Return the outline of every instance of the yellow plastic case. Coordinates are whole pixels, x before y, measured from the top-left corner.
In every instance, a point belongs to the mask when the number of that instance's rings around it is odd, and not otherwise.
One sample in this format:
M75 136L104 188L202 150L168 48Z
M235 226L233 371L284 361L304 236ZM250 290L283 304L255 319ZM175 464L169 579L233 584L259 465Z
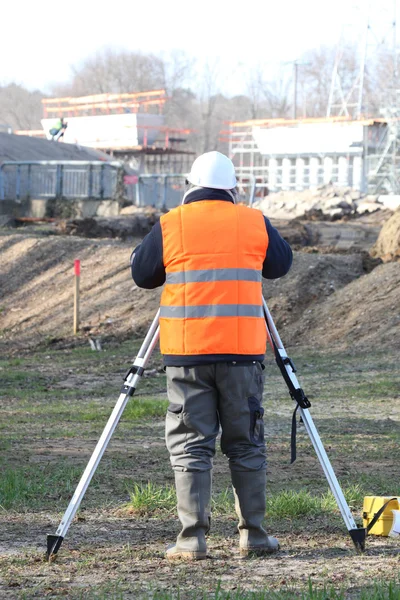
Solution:
M392 510L400 510L400 498L398 497L390 502L369 532L370 535L388 536L393 523L393 515ZM367 527L381 507L394 496L381 497L379 496L367 496L364 498L363 509L363 523L364 527Z

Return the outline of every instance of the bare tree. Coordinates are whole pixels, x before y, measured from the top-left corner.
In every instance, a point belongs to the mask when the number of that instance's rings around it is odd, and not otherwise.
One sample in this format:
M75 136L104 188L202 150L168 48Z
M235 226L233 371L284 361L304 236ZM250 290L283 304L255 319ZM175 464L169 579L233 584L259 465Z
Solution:
M165 82L164 62L154 55L138 53L124 50L116 50L109 48L105 48L87 58L79 65L74 67L72 80L69 86L54 86L53 94L66 93L77 96L95 93L120 93L162 89Z
M219 124L220 120L216 114L216 110L220 96L220 90L221 76L219 60L215 59L214 61L207 60L204 64L200 76L199 110L200 114L199 124L201 127L201 142L202 152L213 150L217 148L218 144L218 140Z
M298 71L299 85L302 92L303 100L303 115L309 117L322 117L326 116L336 50L332 47L322 46L306 53L300 62L301 65Z
M189 87L194 84L194 75L193 75L196 64L196 60L185 52L181 50L174 50L169 53L161 57L163 72L163 86L166 90L168 95L172 95L175 90Z
M32 92L15 83L0 87L0 123L9 125L14 129L26 130L33 129L40 129L41 125L42 109L41 100L45 95L38 91Z
M289 97L289 91L291 87L291 82L288 78L286 80L282 73L277 79L269 83L265 92L266 106L266 118L289 118L292 106Z
M299 81L305 95L305 112L307 117L326 117L335 63L336 60L338 69L335 94L332 101L336 105L341 104L343 100L352 105L357 104L360 81L360 65L361 59L359 49L350 42L338 48L326 46L307 52L303 57L304 66L299 69ZM370 104L375 65L371 64L366 67L363 82L364 107ZM333 115L340 113L340 106L336 106ZM341 93L339 93L339 80L340 82ZM353 111L349 111L351 115Z
M250 119L256 119L261 118L265 115L266 105L265 101L268 86L265 79L264 68L259 64L251 69L248 73L246 80L246 94L249 100L250 106Z

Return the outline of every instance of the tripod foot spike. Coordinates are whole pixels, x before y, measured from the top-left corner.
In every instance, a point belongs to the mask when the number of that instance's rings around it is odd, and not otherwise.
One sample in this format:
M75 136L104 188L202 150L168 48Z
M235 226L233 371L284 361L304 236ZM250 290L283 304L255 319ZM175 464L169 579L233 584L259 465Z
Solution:
M57 553L62 543L64 538L62 536L52 535L47 535L47 546L46 559L49 563L53 562L56 558Z
M358 553L360 553L360 554L365 552L365 542L367 535L367 530L364 528L356 528L358 529L353 529L349 530L349 533L351 537L355 547Z

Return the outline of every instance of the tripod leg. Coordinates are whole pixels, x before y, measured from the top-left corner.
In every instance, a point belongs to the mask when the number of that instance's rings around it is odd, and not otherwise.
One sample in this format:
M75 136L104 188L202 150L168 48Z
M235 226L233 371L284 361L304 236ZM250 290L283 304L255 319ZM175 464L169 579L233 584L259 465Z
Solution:
M349 507L346 501L343 493L321 440L310 413L308 409L298 408L307 432L315 450L320 463L341 513L346 526L350 534L352 530L357 529L357 527Z
M128 373L117 402L88 463L71 500L63 516L55 535L47 535L47 559L50 560L54 559L77 511L100 461L118 423L129 399L134 393L138 382L143 374L146 365L157 343L159 335L159 311L158 311L137 355L131 368Z
M362 553L365 548L365 540L367 533L364 528L357 528L356 524L321 440L308 409L309 403L302 390L295 374L295 369L293 363L288 357L265 300L263 299L264 312L266 321L268 339L275 353L278 365L289 388L290 393L294 399L298 401L299 411L307 432L310 438L333 495L336 501L347 529L357 550ZM302 407L300 403L303 399L307 402Z

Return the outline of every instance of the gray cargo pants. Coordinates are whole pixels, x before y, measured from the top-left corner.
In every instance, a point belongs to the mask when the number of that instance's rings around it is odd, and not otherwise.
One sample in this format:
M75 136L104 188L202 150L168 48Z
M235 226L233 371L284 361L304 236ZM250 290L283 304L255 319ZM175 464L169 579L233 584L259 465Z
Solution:
M166 367L169 404L166 419L166 442L172 466L175 471L205 471L211 469L217 435L222 427L221 450L228 457L230 469L234 471L257 471L266 468L266 455L265 448L262 400L263 384L263 366L258 362L230 362L190 367Z

